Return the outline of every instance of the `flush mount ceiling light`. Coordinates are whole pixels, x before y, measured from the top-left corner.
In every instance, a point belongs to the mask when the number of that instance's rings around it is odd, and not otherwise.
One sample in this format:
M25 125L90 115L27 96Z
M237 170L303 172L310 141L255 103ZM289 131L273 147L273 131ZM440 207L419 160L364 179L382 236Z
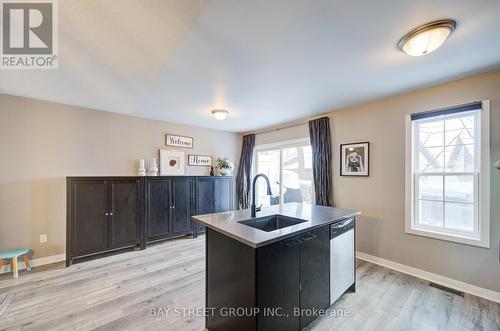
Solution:
M230 113L227 110L223 109L215 109L211 111L212 115L218 120L224 120L227 116Z
M432 52L441 46L456 28L456 21L449 19L441 20L435 21L419 26L405 35L398 43L398 48L411 56L421 56Z

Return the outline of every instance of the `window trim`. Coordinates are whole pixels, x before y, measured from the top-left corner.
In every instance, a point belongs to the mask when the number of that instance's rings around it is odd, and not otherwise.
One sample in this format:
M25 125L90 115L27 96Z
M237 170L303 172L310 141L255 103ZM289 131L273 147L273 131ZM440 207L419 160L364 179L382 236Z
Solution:
M457 233L444 233L431 228L425 230L420 225L418 229L414 227L415 206L414 202L415 194L415 186L412 165L412 150L413 137L411 115L406 115L405 156L405 232L411 234L476 246L490 248L490 147L490 100L482 100L482 109L479 115L481 132L480 151L480 167L479 178L477 182L479 186L478 192L479 198L478 209L478 216L479 238L475 239L463 234Z
M284 168L283 170L282 149L284 148L302 146L311 144L309 136L308 138L303 138L288 140L272 143L256 145L254 147L252 159L252 178L257 174L257 152L260 151L280 149L280 177L279 179L280 183L283 183L283 176ZM279 200L281 205L284 200L284 191L282 186L283 184L280 185ZM312 187L311 204L314 204L315 199L314 190L314 181L311 181Z

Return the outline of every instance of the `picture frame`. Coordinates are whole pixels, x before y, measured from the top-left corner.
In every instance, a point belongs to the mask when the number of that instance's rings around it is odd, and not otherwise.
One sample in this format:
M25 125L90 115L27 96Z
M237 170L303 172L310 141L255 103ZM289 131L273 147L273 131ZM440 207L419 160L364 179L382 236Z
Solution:
M160 176L181 176L185 175L185 152L181 151L165 150L160 150Z
M340 144L340 176L369 177L369 160L370 162L369 154L369 150L370 146L369 142L358 142L354 143Z
M208 155L207 155L188 154L188 166L212 166L212 156Z
M188 148L192 149L194 144L193 141L195 140L191 137L178 135L170 134L167 133L165 136L165 145L168 146L173 147Z

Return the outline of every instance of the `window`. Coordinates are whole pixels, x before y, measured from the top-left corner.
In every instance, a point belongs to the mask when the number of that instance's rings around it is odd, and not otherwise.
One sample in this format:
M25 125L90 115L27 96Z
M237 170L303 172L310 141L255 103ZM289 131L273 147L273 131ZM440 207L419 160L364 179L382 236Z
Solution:
M411 204L407 209L406 231L410 233L475 245L489 247L489 125L489 111L487 103L478 102L461 106L436 111L412 114L408 120L407 137L407 203Z
M254 175L261 173L267 175L270 181L273 196L267 196L265 180L259 179L256 186L256 205L264 204L264 206L277 204L281 201L288 202L296 202L313 203L313 195L312 152L309 139L301 139L275 144L263 145L255 147L254 156L254 163L253 171Z

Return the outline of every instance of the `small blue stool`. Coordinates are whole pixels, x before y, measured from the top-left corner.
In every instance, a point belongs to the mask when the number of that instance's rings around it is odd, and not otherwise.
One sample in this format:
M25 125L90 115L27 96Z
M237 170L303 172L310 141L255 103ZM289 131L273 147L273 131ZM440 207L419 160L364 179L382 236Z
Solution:
M31 251L27 248L19 248L21 249L16 249L4 252L0 252L0 270L1 268L3 263L3 259L7 259L10 260L10 268L13 273L14 278L18 278L18 266L17 262L19 257L22 256L23 259L25 263L27 271L31 271L31 268L29 259L27 254Z

